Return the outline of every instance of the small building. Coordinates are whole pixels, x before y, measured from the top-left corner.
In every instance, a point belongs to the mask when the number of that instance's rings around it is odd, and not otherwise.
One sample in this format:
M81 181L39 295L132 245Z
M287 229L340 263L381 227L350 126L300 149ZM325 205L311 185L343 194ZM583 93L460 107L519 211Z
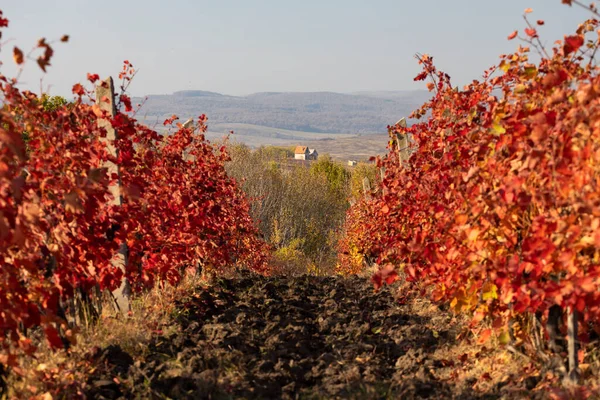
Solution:
M295 150L295 153L294 158L300 160L306 160L309 154L309 150L308 147L304 146L297 146Z
M294 158L298 160L316 160L318 157L318 152L314 149L310 149L306 146L297 146L294 153Z
M357 160L348 160L348 166L356 166L357 164Z

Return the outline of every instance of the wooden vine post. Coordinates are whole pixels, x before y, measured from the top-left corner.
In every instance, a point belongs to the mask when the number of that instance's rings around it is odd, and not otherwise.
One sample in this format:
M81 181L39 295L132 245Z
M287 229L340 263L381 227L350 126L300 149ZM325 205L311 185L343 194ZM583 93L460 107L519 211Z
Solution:
M114 85L112 77L109 77L96 87L96 103L101 110L107 111L109 116L114 117L116 114L116 108L114 94ZM126 315L130 310L130 305L131 289L128 280L123 278L120 287L112 292L115 302L115 306L117 310ZM109 176L116 174L118 177L117 181L109 186L109 190L113 196L113 204L122 206L121 183L118 165L108 160L104 165ZM115 157L118 155L117 150L113 143L117 138L116 130L113 128L110 119L98 119L98 127L106 129L106 138L103 138L110 154ZM126 271L127 253L127 248L126 243L122 243L118 253L112 258L112 265L122 270L125 275Z
M579 379L578 354L578 317L577 312L572 305L567 313L567 334L568 356L568 365L569 369L568 374L568 380L572 383L577 383Z
M365 197L365 199L369 199L371 195L371 187L370 182L368 177L364 177L362 181L363 188L363 192Z
M410 154L409 153L409 143L407 135L396 134L397 149L399 158L402 164L407 164ZM396 124L403 128L407 127L406 119L403 116Z

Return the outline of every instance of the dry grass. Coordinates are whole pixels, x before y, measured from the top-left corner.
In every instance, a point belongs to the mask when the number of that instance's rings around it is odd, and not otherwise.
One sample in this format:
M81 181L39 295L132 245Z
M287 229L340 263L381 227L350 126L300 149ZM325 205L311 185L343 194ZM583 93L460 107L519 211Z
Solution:
M403 283L397 293L398 300L408 306L411 314L422 316L427 321L426 326L435 332L442 327L450 327L447 345L441 346L434 352L433 359L451 368L430 369L431 374L440 380L453 382L461 394L502 392L505 399L515 399L544 398L557 399L600 399L600 352L596 343L585 346L581 353L583 363L579 365L582 373L579 385L570 384L564 379L565 371L561 367L539 359L534 354L524 354L503 345L493 336L483 344L478 343L478 339L469 328L469 320L465 314L455 314L449 310L443 312L439 306L424 297L413 297L409 284Z
M158 335L168 334L178 326L172 323L183 311L175 305L189 296L199 287L209 285L209 278L188 274L177 287L169 285L158 285L148 292L136 296L131 302L132 310L128 316L122 316L110 307L105 307L99 319L87 328L80 328L76 344L67 350L52 351L45 342L41 343L34 357L21 357L21 364L16 373L9 375L7 382L8 390L2 399L54 399L83 397L83 389L88 378L95 368L90 358L100 349L116 344L135 358L144 356L152 339Z

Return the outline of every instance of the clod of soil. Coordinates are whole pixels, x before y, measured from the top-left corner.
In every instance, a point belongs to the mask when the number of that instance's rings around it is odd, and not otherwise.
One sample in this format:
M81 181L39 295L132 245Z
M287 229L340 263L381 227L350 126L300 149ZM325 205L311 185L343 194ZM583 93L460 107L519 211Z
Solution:
M224 280L207 289L200 289L191 302L186 303L177 333L154 340L145 359L136 361L117 347L104 348L97 356L99 366L97 374L90 379L87 395L91 398L124 399L319 399L346 398L366 399L459 398L500 398L502 388L498 387L494 393L478 393L441 378L443 369L455 366L435 356L436 350L453 345L450 318L441 327L439 321L433 330L430 319L411 312L411 307L395 300L390 286L374 293L372 285L363 278L321 277L306 276L291 278L247 275L233 280Z

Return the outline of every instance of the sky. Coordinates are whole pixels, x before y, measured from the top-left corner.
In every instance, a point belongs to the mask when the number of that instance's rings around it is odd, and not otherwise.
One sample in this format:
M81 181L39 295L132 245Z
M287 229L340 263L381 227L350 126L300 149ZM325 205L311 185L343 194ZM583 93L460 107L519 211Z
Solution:
M525 23L522 17L525 8L532 7L531 20L543 19L546 24L538 29L543 42L549 47L558 39L575 31L579 23L591 16L586 10L561 4L561 0L239 0L120 0L89 1L85 0L8 0L0 3L0 9L10 21L0 40L0 73L12 78L17 72L12 55L13 46L17 46L26 52L32 49L41 37L54 40L65 34L70 36L69 42L54 44L55 53L47 74L41 74L35 62L28 62L20 76L20 88L70 97L72 84L85 81L87 72L116 78L124 60L129 60L139 71L130 87L131 95L169 94L179 90L205 90L234 95L273 91L332 91L346 93L367 90L416 90L425 88L425 84L412 81L420 70L414 53L425 53L433 56L437 66L451 76L454 85L462 86L480 77L484 70L498 63L499 54L513 52L519 45L518 40L508 41L507 36L515 29L523 30Z

